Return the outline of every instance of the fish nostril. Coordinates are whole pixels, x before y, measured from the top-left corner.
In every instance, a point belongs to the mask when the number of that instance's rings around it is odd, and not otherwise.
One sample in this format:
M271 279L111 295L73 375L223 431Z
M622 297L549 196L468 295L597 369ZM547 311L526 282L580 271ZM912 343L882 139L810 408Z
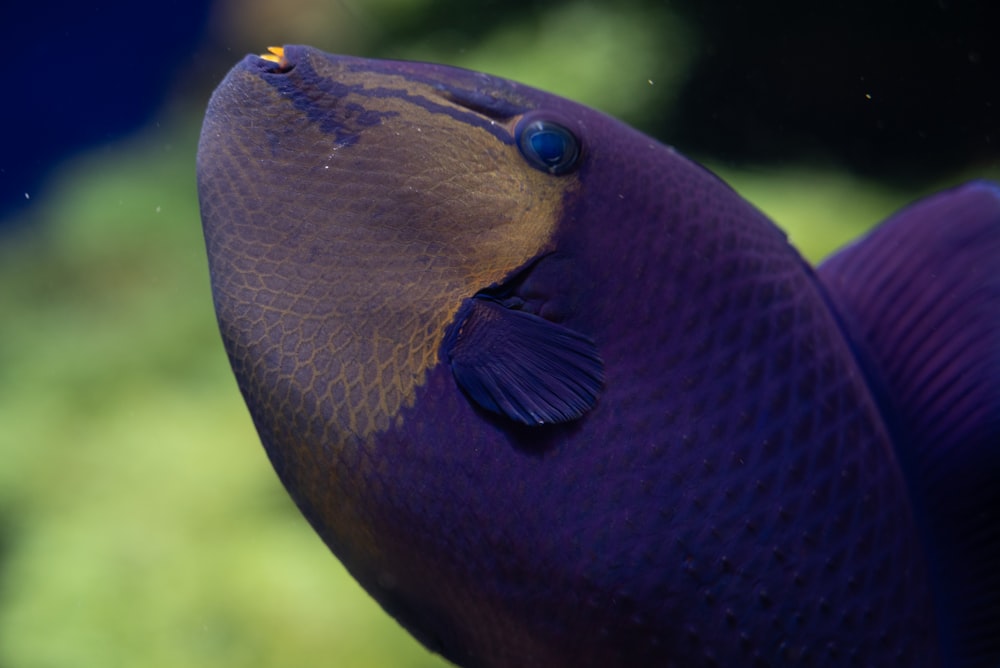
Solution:
M267 47L268 53L258 56L263 60L267 61L273 65L268 67L268 72L281 74L286 73L294 69L294 64L290 63L285 56L283 47L270 46L272 47Z
M440 85L439 89L442 96L453 103L498 121L503 121L524 112L524 109L504 99L485 92L473 90L466 90Z

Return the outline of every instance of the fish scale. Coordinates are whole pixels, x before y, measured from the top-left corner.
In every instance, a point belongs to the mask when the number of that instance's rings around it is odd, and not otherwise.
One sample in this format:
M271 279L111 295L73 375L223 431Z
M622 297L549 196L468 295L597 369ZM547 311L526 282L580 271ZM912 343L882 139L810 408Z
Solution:
M445 66L339 57L305 47L288 47L238 63L210 100L198 153L199 190L216 310L234 373L275 471L309 522L367 591L426 646L461 666L968 666L1000 661L1000 577L1000 535L992 490L1000 486L1000 347L1000 259L1000 187L977 182L920 202L815 270L805 263L777 227L705 168L599 112L513 82Z

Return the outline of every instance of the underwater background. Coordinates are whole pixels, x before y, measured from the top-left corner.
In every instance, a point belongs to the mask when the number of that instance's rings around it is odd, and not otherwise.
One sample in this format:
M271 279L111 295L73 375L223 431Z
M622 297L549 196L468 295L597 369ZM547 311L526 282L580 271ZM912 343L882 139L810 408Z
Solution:
M457 0L186 0L162 7L122 2L8 3L0 18L10 29L0 159L0 667L125 666L440 666L446 663L427 652L376 605L345 572L290 502L265 457L231 373L216 329L195 191L194 156L204 106L213 87L245 53L262 53L268 45L305 42L336 53L445 62L512 78L583 102L626 120L707 165L788 230L795 245L813 262L922 194L975 177L1000 178L1000 47L988 34L1000 14L989 2L844 2L819 8L796 3L676 2L461 2Z

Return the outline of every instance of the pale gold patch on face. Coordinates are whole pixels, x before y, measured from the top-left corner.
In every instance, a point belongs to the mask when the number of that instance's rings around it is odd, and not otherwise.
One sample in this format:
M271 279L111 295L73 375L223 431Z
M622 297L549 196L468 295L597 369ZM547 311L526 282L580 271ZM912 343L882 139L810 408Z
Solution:
M280 366L278 382L333 415L323 439L329 444L343 443L345 435L366 436L388 429L400 408L414 404L415 391L438 360L439 345L462 300L501 280L547 249L559 220L564 195L578 185L574 176L554 177L526 165L514 143L505 143L484 128L423 105L425 100L470 116L474 113L447 100L432 86L397 75L348 71L336 61L314 56L310 63L320 75L337 83L337 95L309 87L310 114L266 86L268 115L261 133L271 141L267 171L273 181L272 194L287 205L269 210L273 262L267 264L280 276L282 288L296 296L269 317L279 319L281 336L294 336L297 345ZM368 112L378 112L380 121L365 120ZM516 118L504 128L510 134Z

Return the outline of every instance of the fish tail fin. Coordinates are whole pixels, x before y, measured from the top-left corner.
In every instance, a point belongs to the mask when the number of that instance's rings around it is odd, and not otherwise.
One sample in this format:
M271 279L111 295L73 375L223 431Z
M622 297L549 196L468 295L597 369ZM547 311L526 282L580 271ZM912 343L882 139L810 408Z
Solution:
M960 666L1000 666L1000 185L979 180L924 199L894 215L858 242L836 253L819 266L817 273L868 375L893 435L927 545L945 654Z

